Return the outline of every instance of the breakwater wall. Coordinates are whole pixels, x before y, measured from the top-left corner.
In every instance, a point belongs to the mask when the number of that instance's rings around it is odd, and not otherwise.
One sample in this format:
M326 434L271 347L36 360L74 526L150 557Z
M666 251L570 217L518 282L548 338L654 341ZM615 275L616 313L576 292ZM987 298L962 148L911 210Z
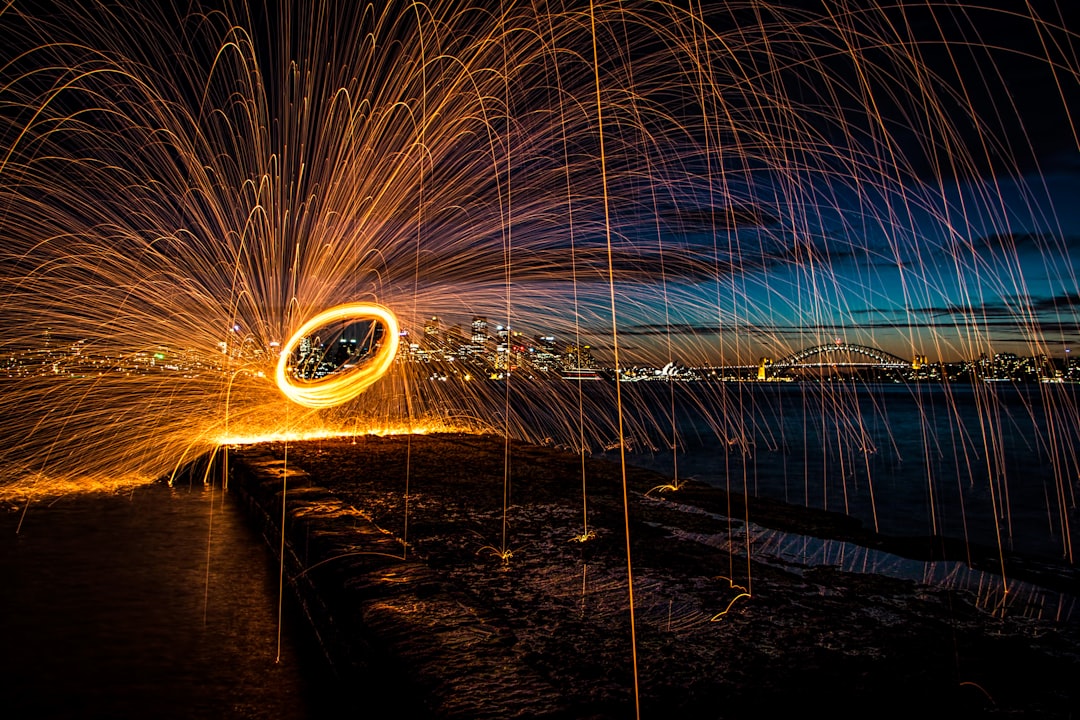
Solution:
M513 635L423 562L405 556L401 541L378 527L367 514L317 484L304 470L258 447L231 451L226 462L229 493L236 497L273 554L283 553L285 591L293 593L319 644L343 685L362 680L365 687L377 689L361 704L372 709L397 712L408 717L459 718L564 717L577 716L561 703L559 690L524 664L516 649Z
M376 715L449 718L592 718L632 716L639 701L642 717L757 717L783 714L795 705L839 718L879 715L886 697L890 710L918 713L929 695L945 713L972 718L987 707L1068 718L1076 706L1075 661L1080 655L1080 627L1057 608L990 602L968 588L894 575L892 559L849 517L738 497L690 481L665 493L658 475L618 466L490 436L370 437L250 446L228 453L229 492L240 500L273 554L283 552L285 589L294 594L339 677ZM819 536L842 548L843 563L812 551ZM633 625L628 590L628 561L633 558ZM584 528L583 485L589 522Z

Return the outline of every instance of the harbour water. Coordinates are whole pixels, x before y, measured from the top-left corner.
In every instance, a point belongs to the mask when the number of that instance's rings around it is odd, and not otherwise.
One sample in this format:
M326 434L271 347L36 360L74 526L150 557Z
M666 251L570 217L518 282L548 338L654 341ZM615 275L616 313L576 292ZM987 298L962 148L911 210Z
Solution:
M701 402L701 387L693 383L637 383L624 396L624 410L633 425L640 425L648 412L655 417L668 413L669 438L654 436L649 442L630 449L630 462L685 479L694 478L730 490L848 514L884 534L908 536L938 535L991 546L1001 544L1005 551L1071 564L1078 560L1080 517L1080 427L1077 384L844 384L750 383L727 385L718 401Z
M123 496L100 494L66 498L0 513L0 691L6 718L321 718L339 704L331 674L291 606L286 605L278 651L278 573L261 539L252 534L233 498L200 483L190 486L148 485Z

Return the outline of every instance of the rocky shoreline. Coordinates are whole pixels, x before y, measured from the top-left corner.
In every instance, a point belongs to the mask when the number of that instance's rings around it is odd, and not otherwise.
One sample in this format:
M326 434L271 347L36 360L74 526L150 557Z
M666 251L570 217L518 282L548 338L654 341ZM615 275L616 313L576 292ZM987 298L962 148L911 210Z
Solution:
M646 470L627 468L625 511L621 467L490 436L436 435L357 438L242 447L229 451L229 490L242 498L274 553L281 548L280 522L285 518L285 573L342 682L359 674L384 678L385 696L369 702L433 718L632 717L637 702L643 717L760 717L796 707L842 717L961 713L970 716L1070 717L1079 705L1080 621L1072 611L1076 575L1033 568L1028 578L1056 591L1020 602L978 588L994 584L981 576L971 590L818 562L816 538L830 538L845 556L864 552L862 565L893 557L936 560L961 551L975 567L995 557L935 539L905 540L876 537L845 516L750 499L693 483L666 492L667 479ZM804 554L769 549L776 538L797 539ZM634 580L632 633L628 584L627 545Z

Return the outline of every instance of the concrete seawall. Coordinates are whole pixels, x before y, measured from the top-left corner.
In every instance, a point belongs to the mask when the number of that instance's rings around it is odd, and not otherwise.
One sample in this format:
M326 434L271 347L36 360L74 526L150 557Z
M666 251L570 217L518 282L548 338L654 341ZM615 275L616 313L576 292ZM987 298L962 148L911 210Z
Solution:
M410 717L469 718L564 717L574 716L562 703L558 689L524 665L505 629L423 562L403 557L403 545L360 511L319 485L302 469L259 448L246 448L229 454L229 492L235 494L272 551L281 550L282 495L285 499L285 577L325 654L344 684L360 676L384 689L385 695L369 699L371 706L392 709Z

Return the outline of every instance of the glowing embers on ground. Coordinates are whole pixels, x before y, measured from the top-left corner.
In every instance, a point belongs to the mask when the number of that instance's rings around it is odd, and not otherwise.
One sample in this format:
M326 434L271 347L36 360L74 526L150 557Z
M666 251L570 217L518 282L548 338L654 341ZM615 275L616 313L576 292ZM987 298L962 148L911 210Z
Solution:
M276 371L276 381L283 394L295 403L315 409L335 406L353 399L385 374L389 369L396 355L399 341L399 330L396 316L388 309L375 303L351 303L334 307L316 315L301 326L282 348ZM298 378L290 371L290 362L301 343L317 330L338 321L377 320L384 328L382 342L378 343L371 358L358 366L346 368L314 380Z
M253 445L266 443L353 438L354 445L357 438L369 436L385 437L399 435L458 434L483 434L484 428L463 423L445 423L433 422L418 424L371 421L358 421L351 419L346 423L320 422L310 425L278 431L261 431L257 428L242 427L216 437L214 441L215 447Z

